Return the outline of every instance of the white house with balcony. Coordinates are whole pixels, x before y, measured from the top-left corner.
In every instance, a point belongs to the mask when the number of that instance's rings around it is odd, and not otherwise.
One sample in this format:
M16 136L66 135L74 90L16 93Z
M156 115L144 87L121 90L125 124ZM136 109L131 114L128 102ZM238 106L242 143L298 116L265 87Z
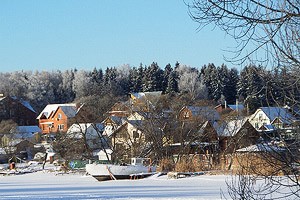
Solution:
M275 128L280 129L287 128L291 127L294 122L297 121L296 117L291 114L287 109L280 107L262 107L258 109L257 109L255 113L254 114L250 116L249 121L255 129L260 130L262 126L263 127L267 125L273 125Z

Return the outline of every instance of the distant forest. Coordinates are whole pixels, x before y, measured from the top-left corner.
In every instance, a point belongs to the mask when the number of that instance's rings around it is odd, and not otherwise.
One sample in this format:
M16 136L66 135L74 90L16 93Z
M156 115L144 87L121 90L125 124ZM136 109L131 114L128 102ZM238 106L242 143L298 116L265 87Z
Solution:
M250 65L244 67L240 72L235 68L229 68L225 65L217 66L211 63L200 68L195 68L177 63L173 66L169 64L162 68L155 62L148 66L142 64L138 67L132 67L128 65L124 65L119 67L109 67L104 70L95 68L91 71L74 69L62 71L19 71L8 73L0 73L0 93L7 95L19 97L29 101L38 113L49 103L64 103L89 100L97 101L106 98L114 101L128 95L129 93L138 92L163 91L164 94L175 95L186 95L191 101L204 100L210 100L222 103L226 100L228 104L234 104L237 99L241 102L246 103L252 111L258 107L273 104L290 105L299 100L299 90L295 87L288 87L294 75L283 68L281 71L268 70L261 66Z

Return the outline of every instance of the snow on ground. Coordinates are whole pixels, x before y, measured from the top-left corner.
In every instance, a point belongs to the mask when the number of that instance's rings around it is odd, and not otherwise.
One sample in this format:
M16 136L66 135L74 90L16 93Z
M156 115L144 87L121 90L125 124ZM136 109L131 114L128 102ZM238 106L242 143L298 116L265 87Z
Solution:
M150 177L145 179L135 180L121 180L100 182L90 176L86 176L82 174L59 174L52 172L47 172L40 171L36 172L19 175L12 175L0 176L0 199L71 199L97 199L122 200L141 199L150 200L165 199L163 200L172 199L178 200L183 199L187 200L214 199L221 199L220 190L226 191L226 185L225 181L228 176L220 175L214 176L204 175L179 179L168 179L167 176L157 177Z

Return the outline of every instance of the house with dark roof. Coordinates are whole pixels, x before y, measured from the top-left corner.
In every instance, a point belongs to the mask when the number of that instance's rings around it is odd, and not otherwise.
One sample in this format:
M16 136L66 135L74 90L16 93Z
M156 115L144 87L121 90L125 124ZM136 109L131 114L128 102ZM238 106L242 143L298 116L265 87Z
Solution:
M215 105L215 110L219 113L223 113L227 112L225 113L234 112L239 113L243 111L244 109L244 105L242 104L220 104L216 106Z
M10 120L14 121L17 125L22 126L32 125L36 125L37 123L36 117L37 113L36 112L30 104L29 102L24 100L20 98L8 96L0 96L0 121L5 120Z
M212 124L220 119L220 116L218 112L214 109L208 106L185 106L179 111L178 118L181 121L200 121L204 122L206 121L210 121Z
M48 104L38 116L37 118L39 121L39 126L41 129L43 134L48 134L62 132L67 132L68 129L71 124L70 125L70 120L76 117L76 116L81 108L82 107L75 104Z
M215 128L217 131L219 138L220 149L221 151L226 153L230 153L234 152L235 149L242 148L251 145L256 144L259 138L260 138L260 134L258 132L249 122L248 118L244 118L242 119L238 119L229 121L225 121L220 124L215 124Z

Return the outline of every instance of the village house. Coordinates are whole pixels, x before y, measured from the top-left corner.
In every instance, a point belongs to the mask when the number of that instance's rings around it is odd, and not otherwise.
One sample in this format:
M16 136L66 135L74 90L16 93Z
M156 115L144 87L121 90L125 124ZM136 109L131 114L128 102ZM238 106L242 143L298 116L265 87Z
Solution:
M145 119L145 118L138 114L140 112L135 112L126 119L122 119L122 123L112 131L110 135L110 139L114 154L114 158L118 158L124 160L129 159L132 157L136 157L142 153L143 153L145 146L146 136L144 132L141 130L146 126Z
M126 119L126 117L112 116L110 116L105 119L104 120L102 123L104 126L103 135L105 135L109 137L110 135L124 123Z
M219 124L215 124L215 129L217 130L219 138L219 150L221 155L220 160L221 168L224 169L230 169L232 165L233 161L233 155L236 150L242 148L252 145L257 144L259 140L260 136L259 132L249 123L248 118L242 118L244 119L239 119L227 121L225 121Z
M154 92L147 92L131 93L130 96L129 103L130 101L132 111L145 111L147 112L154 108L159 100L162 94L162 91L156 91Z
M214 123L220 119L220 116L218 112L216 112L216 110L210 107L206 106L185 106L179 111L178 118L181 121L198 121L203 123L204 122L208 120L209 121L213 124Z
M241 113L243 110L244 112L244 105L242 104L228 104L224 103L226 104L220 104L216 106L215 105L215 110L219 113L228 113L232 112Z
M10 133L5 133L1 139L1 145L2 147L9 146L9 143L14 140L27 140L34 144L38 143L40 142L41 130L38 126L18 126L10 130Z
M129 101L122 101L115 103L107 113L110 116L123 117L127 117L132 111Z
M171 143L169 142L165 145L168 156L172 156L175 161L182 158L188 158L194 161L193 162L199 164L198 169L201 170L206 170L214 168L218 163L218 153L219 147L218 136L216 131L210 121L206 121L199 127L194 127L197 129L190 129L187 131L193 131L194 133L185 138L181 138L180 135L174 135Z
M39 121L39 126L41 129L43 134L51 137L52 135L57 133L62 132L66 133L68 129L72 124L71 125L71 120L74 119L79 112L82 106L83 105L73 104L48 104L39 115L37 118Z
M229 121L225 121L219 125L216 125L216 129L218 133L220 146L220 150L223 152L229 153L233 153L236 149L243 148L250 145L256 144L259 138L260 138L260 134L258 132L249 122L248 118L244 118L242 119L233 120Z
M275 128L279 129L290 128L293 124L293 123L297 121L296 117L291 114L287 109L279 107L262 107L258 109L257 109L253 115L249 118L249 122L258 130L263 126L272 124Z
M101 123L94 124L92 123L79 123L77 124L73 124L68 130L66 136L71 140L80 140L84 141L89 148L95 150L93 149L98 149L107 148L107 140L102 133L104 128L103 124ZM84 142L83 145L85 145Z
M3 94L0 94L0 121L5 120L11 120L15 122L16 124L20 126L35 125L37 124L36 116L37 114L35 110L32 107L29 102L23 100L16 97L8 96L3 96Z

